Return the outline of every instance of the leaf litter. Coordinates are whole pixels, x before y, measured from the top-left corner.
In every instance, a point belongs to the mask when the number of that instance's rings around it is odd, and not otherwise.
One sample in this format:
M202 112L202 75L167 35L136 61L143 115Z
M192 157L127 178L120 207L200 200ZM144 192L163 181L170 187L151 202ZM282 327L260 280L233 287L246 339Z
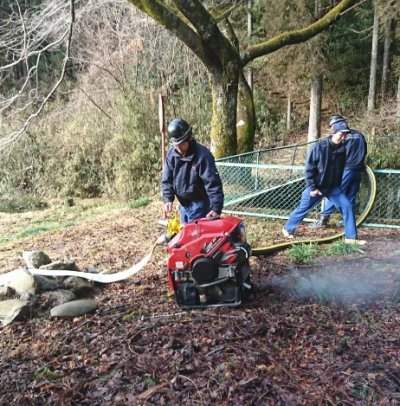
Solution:
M93 295L101 302L96 313L71 320L35 319L6 326L0 330L0 404L34 404L81 405L192 404L248 405L395 404L400 401L400 282L398 262L400 254L398 231L363 229L359 231L370 243L365 253L339 257L320 257L308 265L297 267L282 253L251 259L253 282L257 288L247 303L236 309L228 308L182 311L168 292L164 262L166 255L165 248L160 248L148 266L135 279L96 288ZM159 201L146 207L132 210L121 209L64 229L44 233L4 245L0 252L1 270L10 270L23 250L41 249L55 259L70 257L83 269L92 266L111 272L126 269L142 257L161 232L156 224L161 208ZM365 281L365 289L353 289L353 294L339 295L339 290ZM370 295L363 295L368 286L373 288ZM257 235L258 242L264 237Z

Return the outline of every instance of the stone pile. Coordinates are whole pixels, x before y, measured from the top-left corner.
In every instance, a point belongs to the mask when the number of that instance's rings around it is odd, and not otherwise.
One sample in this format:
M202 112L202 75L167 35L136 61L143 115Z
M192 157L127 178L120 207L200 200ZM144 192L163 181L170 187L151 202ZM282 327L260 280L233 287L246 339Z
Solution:
M28 269L63 270L81 271L73 261L52 261L43 251L26 251L22 256L27 268L19 268L5 274L0 274L0 323L4 326L15 320L22 320L34 317L50 317L71 318L82 315L96 310L98 304L96 300L81 299L91 293L95 283L79 277L71 276L67 277L61 276L50 277L31 274ZM89 272L100 272L92 267Z

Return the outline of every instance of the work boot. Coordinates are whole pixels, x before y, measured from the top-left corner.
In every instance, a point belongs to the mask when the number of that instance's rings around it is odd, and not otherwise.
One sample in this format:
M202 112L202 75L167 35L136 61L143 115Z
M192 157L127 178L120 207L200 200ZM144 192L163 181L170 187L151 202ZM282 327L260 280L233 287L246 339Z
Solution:
M328 224L330 216L328 215L320 215L320 218L314 223L310 225L310 228L315 228L313 229L320 228L326 228Z
M364 240L354 239L349 239L345 238L344 241L346 244L355 245L366 245L367 243L368 242Z

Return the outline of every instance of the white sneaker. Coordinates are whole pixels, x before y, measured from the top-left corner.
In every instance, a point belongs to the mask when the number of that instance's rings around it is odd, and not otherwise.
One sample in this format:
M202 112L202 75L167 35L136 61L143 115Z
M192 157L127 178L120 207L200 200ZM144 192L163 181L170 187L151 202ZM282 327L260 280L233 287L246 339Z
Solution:
M288 232L285 228L282 228L282 233L284 237L289 239L293 239L294 237L293 233Z
M362 245L366 245L367 243L367 241L366 240L352 239L344 239L344 242L347 244Z

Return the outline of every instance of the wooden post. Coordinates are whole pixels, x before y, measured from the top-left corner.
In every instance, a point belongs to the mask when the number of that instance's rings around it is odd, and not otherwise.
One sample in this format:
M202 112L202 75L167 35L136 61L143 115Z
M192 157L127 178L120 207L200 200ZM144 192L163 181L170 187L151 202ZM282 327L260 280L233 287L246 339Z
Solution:
M286 128L289 132L291 128L292 109L293 107L290 90L288 91L287 100L287 107L286 124Z
M309 123L308 136L307 141L310 142L320 138L321 132L321 115L322 93L322 73L313 78L311 86L310 104Z

